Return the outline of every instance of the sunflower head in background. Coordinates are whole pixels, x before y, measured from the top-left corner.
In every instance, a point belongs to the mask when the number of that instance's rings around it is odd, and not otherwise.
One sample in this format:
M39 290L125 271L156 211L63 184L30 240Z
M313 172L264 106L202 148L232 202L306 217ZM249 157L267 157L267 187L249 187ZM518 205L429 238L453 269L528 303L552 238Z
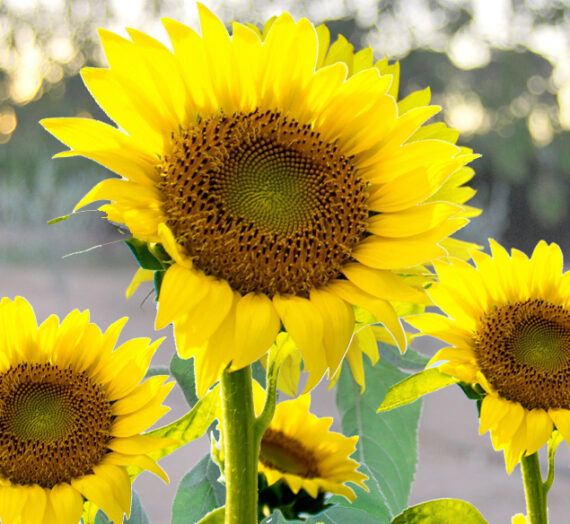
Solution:
M443 373L454 376L464 383L478 385L483 394L480 412L480 434L489 430L495 450L504 450L507 472L511 472L523 455L532 455L549 440L555 426L566 441L570 442L570 272L563 273L563 259L559 246L542 241L537 245L530 259L520 251L513 249L511 256L496 242L491 241L492 256L478 252L474 254L476 268L460 260L434 264L440 281L429 288L429 293L435 304L449 316L426 314L410 318L409 322L423 333L439 338L452 346L441 350L433 357L432 362L444 361L439 368Z
M140 434L170 409L161 403L172 388L173 382L165 384L166 376L153 377L140 384L160 341L150 344L148 339L132 339L114 348L126 319L116 322L103 333L89 319L89 312L72 311L61 323L53 314L38 327L33 309L27 301L18 296L14 301L4 298L0 302L0 518L3 524L76 524L82 516L85 499L104 511L111 521L119 523L130 513L131 480L125 467L152 471L168 482L165 472L146 454L164 447L165 441Z
M258 504L260 521L278 509L287 519L298 519L303 514L317 514L327 508L330 495L340 495L352 502L356 497L352 484L369 491L365 483L369 476L359 471L360 464L350 457L355 451L359 436L347 437L340 433L329 430L334 420L330 417L318 417L310 412L311 394L303 394L296 398L277 403L274 416L261 439L258 467L259 475L259 497ZM254 380L253 387L255 411L259 416L264 405L266 393L259 383ZM224 471L223 429L220 423L221 441L214 443L212 455ZM218 418L222 419L221 408Z
M384 60L374 63L370 48L356 53L343 37L331 45L328 30L303 19L296 22L286 13L268 22L262 31L235 22L230 36L223 23L200 4L201 35L179 22L164 19L173 52L142 32L129 30L130 40L104 30L100 34L110 68L85 68L81 74L90 92L118 127L88 119L62 118L44 120L42 125L72 149L57 156L81 155L101 163L122 177L102 181L82 199L77 208L102 199L112 202L101 207L108 219L126 225L138 243L145 245L152 261L142 267L155 271L159 287L157 329L173 323L178 353L184 358L194 357L198 394L203 395L228 365L237 370L263 357L281 329L287 330L302 353L310 390L327 371L332 377L342 361L354 331L356 308L362 308L384 325L402 352L407 345L397 306L430 303L423 289L430 276L424 265L447 254L465 255L470 245L448 238L478 212L464 204L475 192L464 185L474 174L464 165L476 157L471 150L455 145L458 134L441 123L423 124L441 109L431 105L429 88L398 101L399 67Z

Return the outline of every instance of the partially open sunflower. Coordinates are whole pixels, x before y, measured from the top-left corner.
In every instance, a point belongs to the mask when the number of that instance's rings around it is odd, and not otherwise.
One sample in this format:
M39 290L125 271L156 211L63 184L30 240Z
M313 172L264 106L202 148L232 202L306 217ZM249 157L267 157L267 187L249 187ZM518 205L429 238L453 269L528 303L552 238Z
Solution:
M38 327L32 306L20 296L13 301L3 298L0 302L0 519L3 524L77 524L82 515L84 500L88 500L103 510L110 519L119 524L130 513L131 482L125 466L152 471L167 481L166 473L146 454L164 446L166 441L139 434L170 410L162 403L175 382L165 383L167 376L155 376L140 384L160 341L149 344L149 339L132 339L114 348L126 319L115 322L103 333L89 319L89 312L72 311L61 323L53 314Z
M491 240L492 257L482 253L475 253L476 268L460 260L435 265L440 282L430 288L429 293L433 300L449 317L430 313L406 319L423 333L439 338L452 346L439 350L431 362L443 362L438 369L468 384L478 384L484 393L480 414L480 434L490 431L494 449L504 450L507 472L511 472L523 455L531 455L547 442L555 426L570 443L570 272L563 273L562 253L556 244L547 245L543 240L537 245L530 259L520 251L513 249L511 257L500 245Z
M440 110L429 104L430 90L418 91L397 103L399 69L383 60L374 64L370 48L356 53L343 37L329 47L329 31L304 19L296 22L286 13L269 22L262 32L236 22L230 35L220 20L199 4L202 35L175 21L164 19L174 52L140 31L129 30L130 40L106 31L100 33L110 69L86 68L81 72L86 86L118 128L89 119L61 118L44 120L42 125L72 149L57 156L81 155L101 163L123 177L102 181L83 198L77 208L101 199L113 202L101 207L109 219L126 225L136 238L152 245L161 244L171 258L158 297L157 329L174 322L177 350L183 358L195 357L198 394L203 395L224 368L239 369L262 357L282 328L288 331L303 354L304 368L309 374L307 389L315 385L327 370L332 376L343 359L353 333L356 306L367 310L388 329L402 351L407 341L393 302L428 303L423 287L426 280L423 263L469 247L448 237L466 224L476 211L463 205L474 192L464 185L474 173L464 165L475 157L470 150L456 146L457 133L441 123L421 126Z

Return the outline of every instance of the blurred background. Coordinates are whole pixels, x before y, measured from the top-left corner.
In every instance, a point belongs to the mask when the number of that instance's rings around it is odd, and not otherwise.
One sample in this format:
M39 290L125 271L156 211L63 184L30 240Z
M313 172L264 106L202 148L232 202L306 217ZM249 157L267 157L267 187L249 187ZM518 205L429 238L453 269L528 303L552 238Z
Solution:
M472 204L484 209L483 215L472 222L459 236L485 245L488 236L529 253L540 238L559 243L567 254L570 249L570 64L570 0L391 0L251 1L229 0L203 2L225 21L238 20L259 24L286 9L296 17L306 16L316 24L327 21L333 35L341 33L359 49L370 45L377 56L401 61L401 97L430 85L434 102L444 108L438 117L461 132L460 143L483 155L472 164L477 173L471 184L479 191ZM105 66L96 28L103 27L125 35L124 26L140 28L166 43L166 34L158 20L166 15L198 28L195 2L168 0L1 0L0 5L0 291L3 296L24 295L35 305L39 320L53 312L63 315L74 307L91 308L93 318L104 326L127 313L131 318L126 334L153 336L154 304L142 291L126 304L123 291L136 267L121 239L125 237L94 212L79 213L67 221L48 226L47 220L69 213L81 196L98 181L110 175L102 167L82 159L50 160L63 147L37 124L42 117L77 116L107 120L77 76L83 66ZM487 436L477 437L474 407L455 390L438 394L426 402L420 437L420 465L412 493L413 503L432 497L453 496L473 501L490 522L509 522L510 516L524 507L518 473L505 480L502 457L491 450ZM563 463L551 499L553 523L565 522L569 484L567 448ZM170 505L176 487L162 488L151 478L148 503L152 523L169 522L165 507ZM317 412L334 415L333 398L321 387ZM174 349L169 331L163 331L167 339L157 358L158 364L167 364ZM184 451L187 461L198 461L209 446L204 442ZM183 474L179 458L171 460L174 482ZM177 399L173 417L185 411L181 395ZM495 480L489 480L489 470L495 471Z

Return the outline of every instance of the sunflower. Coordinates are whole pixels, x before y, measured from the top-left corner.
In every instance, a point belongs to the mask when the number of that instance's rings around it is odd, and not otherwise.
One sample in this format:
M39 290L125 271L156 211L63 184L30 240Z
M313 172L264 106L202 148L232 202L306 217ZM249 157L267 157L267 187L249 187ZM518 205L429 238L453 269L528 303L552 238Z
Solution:
M100 35L110 68L83 68L82 78L93 96L119 128L90 119L60 118L43 120L44 127L72 149L55 156L81 155L100 163L123 177L101 181L78 203L77 208L102 199L112 202L101 207L108 219L126 225L136 239L167 255L159 294L156 329L173 323L178 353L184 358L194 357L198 392L201 397L225 368L241 369L264 355L281 329L288 331L301 350L310 390L327 371L333 376L345 354L355 325L354 305L365 309L387 328L402 352L407 342L394 302L426 303L424 263L470 246L448 238L478 212L464 205L474 192L464 185L474 173L464 165L475 157L470 150L456 146L457 133L441 123L422 125L440 110L429 104L429 89L415 93L397 103L398 67L384 60L374 64L370 48L356 53L343 38L329 46L329 31L304 19L296 22L286 13L268 22L263 32L235 22L231 37L221 21L200 4L201 35L176 21L162 20L173 45L173 52L142 32L128 29L130 40L103 30Z
M477 268L460 260L434 264L440 281L429 289L430 297L449 317L429 313L406 320L423 333L439 338L453 346L439 350L431 362L444 361L439 369L465 383L478 385L484 396L480 411L480 434L489 431L495 450L504 450L507 472L511 472L523 455L532 455L547 442L555 426L570 443L570 271L562 274L563 262L561 250L556 244L538 243L530 259L520 251L513 249L511 256L498 244L490 240L492 256L481 253L473 254Z
M165 384L166 376L155 376L139 385L147 370L151 358L161 341L150 344L148 339L132 339L113 350L126 319L115 322L103 333L89 319L89 312L72 311L61 323L53 314L38 327L32 306L24 299L18 296L14 301L4 298L0 302L0 520L5 524L24 522L28 524L76 524L81 518L84 500L90 501L103 510L114 522L123 522L123 514L130 514L131 482L125 466L152 471L167 481L166 474L146 453L164 447L164 439L156 439L140 434L169 410L161 404L175 383Z
M264 474L270 487L282 478L296 495L302 489L315 499L322 493L340 494L352 502L356 496L353 490L346 483L351 482L367 489L363 481L369 478L364 474L358 471L359 463L349 457L355 450L358 436L348 437L329 430L333 421L331 417L319 418L310 412L310 394L304 394L294 399L278 403L272 421L262 437L259 464L259 472ZM254 386L254 398L256 411L260 413L265 397L265 391L255 381Z

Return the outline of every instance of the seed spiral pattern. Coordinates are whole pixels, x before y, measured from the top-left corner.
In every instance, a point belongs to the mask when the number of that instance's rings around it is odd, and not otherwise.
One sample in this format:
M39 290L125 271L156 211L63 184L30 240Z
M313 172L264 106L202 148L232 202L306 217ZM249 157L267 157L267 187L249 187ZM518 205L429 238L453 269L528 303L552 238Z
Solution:
M174 236L199 269L210 275L227 280L233 288L243 294L254 291L272 296L277 293L307 296L312 288L322 286L340 274L340 268L351 259L352 248L364 237L368 217L366 184L359 178L351 158L341 154L337 145L326 142L308 125L303 125L274 111L255 112L226 116L222 114L201 122L173 137L170 151L164 158L159 188L164 196L163 210Z
M556 408L570 409L570 313L562 307L537 299L533 299L503 306L488 314L483 318L475 336L475 353L478 364L485 377L503 398L519 403L528 410L539 408L543 409Z
M21 363L0 375L0 475L16 484L36 484L46 488L51 488L62 481L68 483L73 479L92 472L93 466L99 463L107 451L112 421L111 406L100 387L84 374L67 368L63 369L48 363L40 364Z

